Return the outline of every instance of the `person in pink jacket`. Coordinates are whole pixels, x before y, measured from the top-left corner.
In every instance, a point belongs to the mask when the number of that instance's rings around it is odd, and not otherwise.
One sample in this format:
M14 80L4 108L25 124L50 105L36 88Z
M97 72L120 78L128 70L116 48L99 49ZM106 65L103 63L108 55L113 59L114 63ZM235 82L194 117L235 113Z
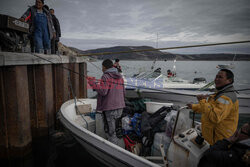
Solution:
M88 82L91 87L96 90L97 94L97 106L96 110L101 111L104 116L104 119L106 116L106 119L108 127L105 131L107 135L108 140L115 144L118 144L118 140L116 132L116 121L121 117L124 106L125 108L125 104L124 95L125 97L124 81L121 75L118 71L117 68L113 67L113 62L109 59L105 59L102 63L102 68L103 74L99 82L95 82L95 78L91 77L88 77Z

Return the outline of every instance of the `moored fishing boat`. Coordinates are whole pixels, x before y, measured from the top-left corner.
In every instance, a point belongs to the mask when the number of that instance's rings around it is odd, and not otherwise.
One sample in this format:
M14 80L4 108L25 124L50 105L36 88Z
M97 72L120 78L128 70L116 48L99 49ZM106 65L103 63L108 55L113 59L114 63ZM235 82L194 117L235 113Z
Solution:
M176 75L170 76L162 74L160 71L154 70L156 71L153 71L143 72L133 77L124 77L124 81L126 90L131 91L129 90L134 90L138 88L157 88L172 89L191 90L197 90L207 85L206 79L204 78L194 78L192 82L178 77ZM210 88L213 88L212 84Z
M68 101L63 104L59 113L59 118L62 123L72 134L81 145L93 156L104 164L108 166L135 166L139 167L152 166L196 166L205 150L209 147L209 143L205 142L200 146L193 142L194 138L198 135L198 129L189 128L189 129L184 130L184 128L182 133L177 135L172 138L168 149L162 152L162 156L154 156L142 157L132 153L118 146L95 134L96 130L94 126L96 122L88 116L80 114L77 114L77 106L84 104L90 105L93 112L96 106L96 99L78 99L77 101L71 100ZM161 163L151 162L154 160L161 160ZM175 134L175 127L172 133ZM177 115L176 122L177 124L178 117ZM179 112L184 108L180 108ZM88 111L87 107L84 109ZM159 147L163 147L160 144Z
M231 64L221 64L217 65L217 68L222 69L234 69L235 67L233 63L229 63Z

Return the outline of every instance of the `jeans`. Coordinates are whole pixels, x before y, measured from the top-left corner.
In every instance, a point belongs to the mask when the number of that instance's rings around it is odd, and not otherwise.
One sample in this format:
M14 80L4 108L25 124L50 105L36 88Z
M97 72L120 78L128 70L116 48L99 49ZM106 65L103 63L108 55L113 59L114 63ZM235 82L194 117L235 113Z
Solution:
M34 25L35 24L34 38L35 52L39 53L44 50L49 50L50 48L50 39L48 29L47 16L43 13L37 13L35 17Z
M116 119L120 118L122 114L123 110L124 109L115 109L117 110L104 111L105 113L109 128L109 133L108 131L107 137L108 141L109 141L117 145L118 145L118 140L119 140L116 135L116 124L115 126Z

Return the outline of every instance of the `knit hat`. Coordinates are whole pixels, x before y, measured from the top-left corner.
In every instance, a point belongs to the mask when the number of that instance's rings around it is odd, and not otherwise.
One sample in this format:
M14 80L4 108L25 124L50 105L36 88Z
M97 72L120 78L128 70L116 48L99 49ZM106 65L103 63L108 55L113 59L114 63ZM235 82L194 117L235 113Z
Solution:
M113 64L112 60L108 59L105 59L102 63L103 66L107 69L114 67L113 66Z

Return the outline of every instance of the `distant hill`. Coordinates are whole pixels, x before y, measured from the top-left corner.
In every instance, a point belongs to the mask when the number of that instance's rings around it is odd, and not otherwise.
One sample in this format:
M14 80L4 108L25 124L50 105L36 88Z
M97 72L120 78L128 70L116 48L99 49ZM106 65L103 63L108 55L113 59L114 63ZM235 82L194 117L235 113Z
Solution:
M96 59L106 59L108 58L113 60L119 58L117 59L124 60L156 60L154 59L161 60L171 60L175 59L180 60L197 60L202 61L200 60L216 61L214 60L221 61L232 61L234 56L234 54L227 54L223 53L213 54L191 54L193 55L185 54L175 54L167 52L157 51L145 51L141 52L138 52L122 53L106 55L96 55L90 56L91 58ZM153 47L145 46L117 46L113 47L107 48L102 48L90 50L83 51L79 49L72 47L68 47L75 52L80 55L89 54L99 53L112 52L121 52L126 51L141 50L154 49ZM250 61L250 54L237 54L235 58L235 61Z
M171 53L158 51L149 51L145 52L136 52L124 53L105 55L95 55L91 56L92 58L99 59L108 59L106 58L113 59L128 60L154 60L156 59L161 60L170 59L174 59L176 55ZM71 47L71 49L78 53L83 55L85 54L89 54L109 52L121 52L126 51L141 50L154 49L153 47L145 46L114 46L116 47L104 48L96 49L84 51L74 48Z
M195 61L195 60L199 61L203 60L206 61L204 60L211 61L231 61L234 59L235 61L250 61L250 54L237 54L235 58L235 60L234 57L236 55L232 54L218 53L216 54L202 54L186 55L178 55L177 58L179 60L191 60Z

